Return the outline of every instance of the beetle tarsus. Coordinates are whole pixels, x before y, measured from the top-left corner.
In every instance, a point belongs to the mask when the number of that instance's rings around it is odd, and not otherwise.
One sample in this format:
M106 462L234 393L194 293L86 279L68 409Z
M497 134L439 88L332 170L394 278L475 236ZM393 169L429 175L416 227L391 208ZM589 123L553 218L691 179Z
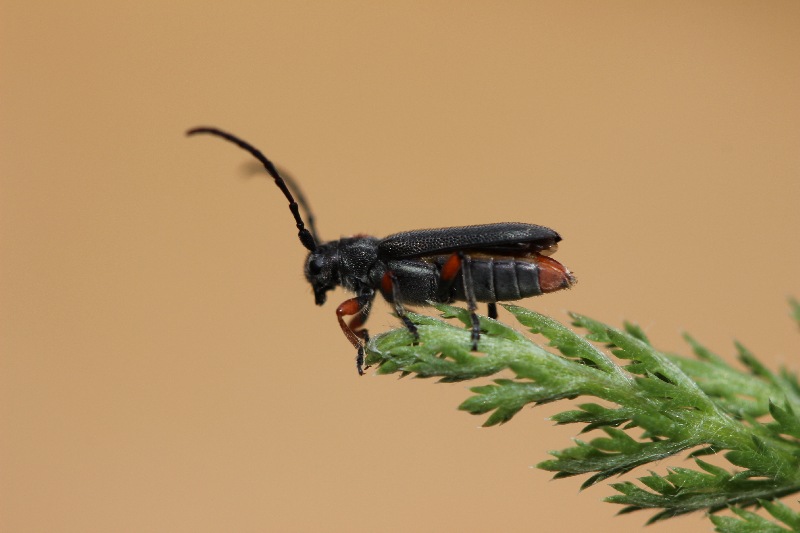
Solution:
M364 371L370 368L372 366L365 363L365 348L369 342L370 337L366 329L362 329L359 333L360 333L363 339L364 345L359 347L357 357L357 368L360 375L364 375Z
M471 339L472 342L471 347L471 351L478 351L478 343L480 339L480 321L477 315L473 311L470 316L472 324Z
M359 346L357 351L356 362L357 370L359 375L362 376L364 375L364 369L370 367L364 367L364 350L363 346Z
M419 342L419 336L418 329L414 323L405 315L400 315L401 320L406 328L411 334L414 340L413 344L418 346Z

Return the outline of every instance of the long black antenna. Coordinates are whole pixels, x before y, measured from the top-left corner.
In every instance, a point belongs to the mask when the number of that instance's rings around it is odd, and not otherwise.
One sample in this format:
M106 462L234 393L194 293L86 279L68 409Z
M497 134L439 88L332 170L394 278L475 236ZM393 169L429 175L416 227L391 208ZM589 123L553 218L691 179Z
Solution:
M321 242L316 228L315 221L315 217L309 203L297 181L289 171L282 167L276 165L276 168L284 180L288 188L295 198L302 212L306 225L317 243ZM257 161L247 162L245 168L248 175L257 174L264 174L263 166Z
M238 146L249 153L262 163L267 172L271 175L275 183L283 193L289 202L289 208L295 220L299 238L304 247L313 252L317 246L315 235L305 228L305 224L299 212L298 202L296 202L285 181L280 175L272 162L262 154L263 153L248 143L231 134L216 128L210 127L198 127L187 131L187 135L192 135L205 133L220 137Z

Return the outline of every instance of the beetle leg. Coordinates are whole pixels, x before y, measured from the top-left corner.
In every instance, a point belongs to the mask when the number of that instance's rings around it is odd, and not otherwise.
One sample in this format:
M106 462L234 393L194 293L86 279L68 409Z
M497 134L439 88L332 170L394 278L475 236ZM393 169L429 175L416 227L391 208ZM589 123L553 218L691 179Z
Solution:
M362 327L368 317L373 296L371 295L362 295L345 301L337 308L336 313L339 324L344 334L351 343L357 349L356 364L359 375L364 375L364 347L369 338L367 330ZM348 325L345 321L343 317L355 315Z
M384 275L382 281L382 289L384 294L391 292L393 304L394 304L396 315L400 318L404 325L414 337L414 344L419 343L419 336L417 327L406 315L404 306L402 304L402 300L399 284L395 271L387 270Z
M487 313L489 318L493 319L497 319L498 317L497 311L497 307L495 302L489 302L487 305Z
M472 347L472 351L477 351L477 347L480 336L480 323L476 313L477 305L472 282L471 261L471 257L465 254L462 250L451 255L447 260L442 267L440 277L440 283L437 295L441 301L450 301L449 295L450 291L459 271L461 271L465 297L470 315L472 334L471 333ZM492 312L492 306L494 306L494 318L496 318L496 307L493 303L489 303L489 309L490 317Z
M349 323L349 329L362 338L362 343L358 348L356 359L356 364L360 375L363 375L363 370L369 368L369 365L364 367L364 348L368 343L370 338L367 329L363 327L364 324L368 318L371 310L371 297L361 297L366 299L366 304L361 307L361 312L353 317Z
M478 342L480 338L480 323L476 313L477 305L474 293L474 288L472 282L471 261L471 257L462 252L458 252L461 262L462 278L464 286L464 292L470 315L472 326L471 338L472 342L472 351L477 351L478 346Z

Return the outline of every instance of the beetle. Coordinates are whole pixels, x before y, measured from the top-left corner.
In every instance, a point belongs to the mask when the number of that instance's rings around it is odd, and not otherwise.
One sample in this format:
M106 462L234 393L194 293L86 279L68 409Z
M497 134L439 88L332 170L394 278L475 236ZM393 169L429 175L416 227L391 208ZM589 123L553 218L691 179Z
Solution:
M576 283L576 278L565 266L550 257L561 238L556 231L539 225L511 222L409 231L394 234L382 239L365 234L322 243L317 234L312 213L296 185L279 173L274 164L252 145L234 135L213 127L198 127L188 131L186 135L207 134L219 137L236 145L249 153L262 164L286 198L295 221L301 243L309 252L305 262L304 275L313 288L316 305L324 305L328 292L340 286L355 294L336 308L337 320L345 336L356 349L356 368L361 376L364 372L364 348L370 337L364 326L378 291L394 308L396 313L417 342L420 338L415 324L406 316L405 304L422 305L463 301L467 303L471 321L471 350L477 351L481 331L476 302L487 302L489 318L497 319L496 302L516 300L569 288ZM301 206L306 213L308 229L300 213ZM344 317L352 317L348 324Z

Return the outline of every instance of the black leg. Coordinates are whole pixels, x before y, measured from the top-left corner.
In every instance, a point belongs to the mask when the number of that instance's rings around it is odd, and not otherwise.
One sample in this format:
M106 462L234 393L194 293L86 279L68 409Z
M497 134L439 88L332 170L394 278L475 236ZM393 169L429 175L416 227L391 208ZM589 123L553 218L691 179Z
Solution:
M495 302L489 302L487 305L487 313L489 318L493 319L497 319L498 317L497 311L497 307Z
M462 251L460 251L451 255L443 265L441 271L437 296L439 301L445 302L450 301L449 294L453 284L457 278L457 274L461 271L465 298L470 313L471 329L472 350L477 352L477 347L480 336L480 323L476 313L477 305L472 281L471 262L471 258ZM494 319L496 316L496 307L493 303L489 303L489 309L490 317L494 310Z
M397 316L400 318L404 325L413 336L415 345L419 342L419 336L417 327L406 315L400 294L399 285L396 274L392 271L387 271L385 276L388 276L391 283L392 293L392 298Z
M472 282L471 263L471 258L462 252L458 252L461 260L462 277L464 286L464 292L470 315L472 330L471 338L472 342L472 351L477 351L478 347L478 342L480 338L480 322L476 312L477 308L477 304L474 293L474 287Z

